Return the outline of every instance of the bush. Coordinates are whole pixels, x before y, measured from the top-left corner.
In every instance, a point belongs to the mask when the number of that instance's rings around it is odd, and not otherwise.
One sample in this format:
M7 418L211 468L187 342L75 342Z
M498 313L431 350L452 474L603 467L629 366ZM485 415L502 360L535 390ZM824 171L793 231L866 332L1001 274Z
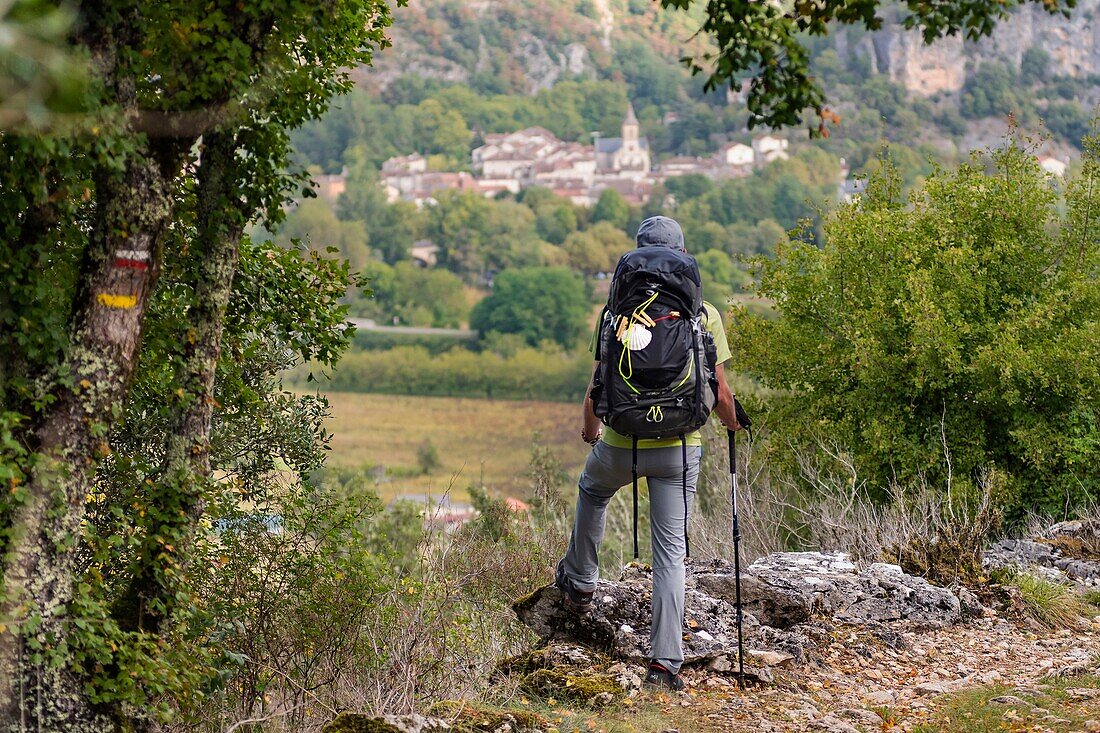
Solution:
M385 326L395 317L400 325L423 327L458 328L467 317L469 308L463 283L455 274L439 268L421 268L406 260L391 266L373 260L362 267L362 274L368 278L372 297L353 301L351 309L355 314L377 319Z
M422 473L426 475L432 473L441 467L441 463L438 450L429 438L417 448L417 463Z
M960 100L960 110L963 116L971 119L992 116L1004 116L1017 111L1026 101L1018 92L1019 80L1013 70L1003 63L986 61L977 70L968 75L963 87Z
M1070 183L1061 214L1057 193L1030 151L1013 145L951 171L938 171L902 206L896 174L888 166L872 179L866 195L856 204L839 209L824 223L825 243L821 248L798 240L779 246L774 260L760 260L760 296L774 300L777 317L769 321L743 312L732 320L731 338L736 365L782 395L771 400L787 440L805 446L823 429L853 451L853 460L872 486L927 484L973 490L982 471L992 463L1018 494L1008 505L1015 520L1028 508L1050 513L1081 503L1100 489L1100 343L1095 337L1100 311L1100 245L1095 198L1089 194L1098 173L1097 142L1089 141L1083 174Z
M416 346L424 348L433 353L442 353L474 342L474 335L468 336L433 333L395 333L384 330L377 330L357 329L352 342L356 350L379 351L387 350L400 346Z

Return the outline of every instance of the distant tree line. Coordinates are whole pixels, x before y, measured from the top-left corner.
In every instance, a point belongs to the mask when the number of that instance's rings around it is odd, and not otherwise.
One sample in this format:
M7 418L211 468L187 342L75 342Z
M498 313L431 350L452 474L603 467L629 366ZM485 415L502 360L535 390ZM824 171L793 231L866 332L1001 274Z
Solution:
M317 250L333 247L370 279L373 300L353 299L353 312L385 321L395 316L405 325L454 326L467 322L470 307L500 274L514 268L565 268L590 281L613 271L617 259L632 246L633 232L644 217L661 213L678 219L683 225L689 250L699 258L707 297L721 306L749 279L742 258L767 251L803 218L816 219L822 206L836 198L840 175L838 159L811 145L744 178L715 181L696 174L667 180L642 206L631 206L613 189L605 189L592 207L578 206L544 188L529 188L514 196L489 200L477 192L442 191L435 205L419 208L406 201L388 202L374 174L360 166L350 172L347 190L333 206L319 199L306 199L290 212L277 240L287 246L297 240ZM418 269L409 261L411 244L424 239L437 245L437 268Z

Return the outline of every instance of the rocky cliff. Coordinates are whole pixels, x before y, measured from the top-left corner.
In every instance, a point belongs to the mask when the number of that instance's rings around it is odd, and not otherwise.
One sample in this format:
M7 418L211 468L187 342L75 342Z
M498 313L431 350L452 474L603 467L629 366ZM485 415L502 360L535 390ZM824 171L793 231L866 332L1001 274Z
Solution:
M699 21L682 12L656 11L654 2L622 0L485 0L461 3L450 0L422 0L397 11L393 30L394 48L381 55L369 79L383 86L402 73L466 83L479 74L496 75L502 91L533 93L568 75L617 78L614 49L622 44L642 43L673 64L686 53L704 50L706 40L693 36ZM921 95L959 91L969 72L984 60L999 60L1018 68L1023 54L1033 46L1049 53L1052 74L1079 78L1100 73L1100 0L1081 0L1070 18L1048 14L1035 4L1020 8L998 26L991 37L974 44L954 35L925 47L917 31L906 31L888 9L885 28L870 34L854 29L835 29L833 41L841 58L854 54L868 56L874 73L888 74L892 80Z
M1049 14L1034 4L1020 8L996 28L992 36L977 43L964 42L960 36L948 37L929 46L923 45L919 32L906 30L897 23L889 23L881 30L867 36L851 46L852 52L869 54L875 72L889 74L892 80L921 95L958 91L965 81L967 72L984 60L998 60L1017 68L1025 51L1032 48L1041 48L1049 54L1052 75L1063 75L1078 78L1100 74L1100 20L1097 16L1100 0L1081 0L1070 18Z

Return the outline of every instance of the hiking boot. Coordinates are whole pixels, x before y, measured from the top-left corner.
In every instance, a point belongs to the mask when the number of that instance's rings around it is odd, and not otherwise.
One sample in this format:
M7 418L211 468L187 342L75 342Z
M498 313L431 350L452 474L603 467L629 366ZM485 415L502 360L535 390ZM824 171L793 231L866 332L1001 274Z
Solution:
M646 685L667 688L673 691L683 691L685 684L679 674L670 671L660 664L656 662L652 662L649 667L644 681Z
M576 589L573 583L566 576L564 570L564 557L557 565L554 585L563 593L567 607L582 613L588 611L591 607L593 596L593 592L584 592Z

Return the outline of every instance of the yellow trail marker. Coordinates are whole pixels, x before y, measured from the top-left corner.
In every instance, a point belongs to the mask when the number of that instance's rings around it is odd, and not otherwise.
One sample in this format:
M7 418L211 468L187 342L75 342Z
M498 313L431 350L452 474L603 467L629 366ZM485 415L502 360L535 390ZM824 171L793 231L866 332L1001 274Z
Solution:
M120 309L128 309L133 308L136 304L137 298L133 295L124 295L98 294L97 297L98 302L106 307Z

